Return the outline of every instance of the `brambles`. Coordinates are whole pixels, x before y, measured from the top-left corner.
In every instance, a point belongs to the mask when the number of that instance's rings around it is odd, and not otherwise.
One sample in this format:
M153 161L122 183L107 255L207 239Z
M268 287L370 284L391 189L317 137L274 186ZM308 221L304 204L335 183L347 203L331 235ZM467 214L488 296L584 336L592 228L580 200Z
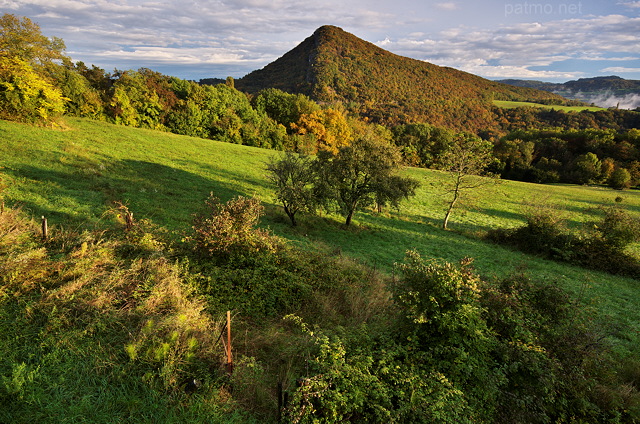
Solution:
M263 207L257 198L248 198L241 196L236 197L225 204L221 204L218 198L211 193L209 197L205 202L205 210L195 216L193 228L194 234L190 239L194 241L195 249L202 254L226 257L258 252L273 253L281 246L280 241L268 231L256 227L263 212Z

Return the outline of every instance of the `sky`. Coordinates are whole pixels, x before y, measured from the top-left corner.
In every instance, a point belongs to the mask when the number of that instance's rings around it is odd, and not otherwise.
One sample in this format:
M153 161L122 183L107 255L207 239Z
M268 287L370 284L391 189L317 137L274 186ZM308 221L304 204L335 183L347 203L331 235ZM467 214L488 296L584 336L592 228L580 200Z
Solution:
M240 77L265 66L296 46L322 25L334 25L396 54L462 70L491 79L515 78L559 82L597 76L617 75L623 78L640 80L640 1L623 0L323 0L30 0L0 0L0 12L27 17L39 25L45 36L63 38L67 48L66 52L73 60L100 67L107 71L146 68L185 79Z

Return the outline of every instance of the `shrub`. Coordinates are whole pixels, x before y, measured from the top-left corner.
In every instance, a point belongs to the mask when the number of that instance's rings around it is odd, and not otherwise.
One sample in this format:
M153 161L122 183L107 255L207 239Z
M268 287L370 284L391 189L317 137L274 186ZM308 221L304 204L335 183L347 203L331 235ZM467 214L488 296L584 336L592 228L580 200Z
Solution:
M640 226L638 220L633 218L625 211L619 207L615 206L601 207L599 209L603 214L602 218L600 222L595 223L594 227L595 231L595 236L601 239L614 250L622 252L629 244L640 240Z
M418 360L414 361L407 358L408 350L399 344L390 343L389 339L379 340L367 332L366 328L360 328L350 333L335 334L317 327L311 328L298 317L289 315L284 319L295 323L309 341L305 376L297 380L296 388L284 413L288 421L294 423L333 423L340 422L403 423L446 422L469 423L473 414L468 408L464 395L443 373L430 369Z
M620 190L629 189L631 186L631 181L632 181L630 172L624 168L618 168L613 171L607 182L610 187L616 189Z
M588 228L575 233L570 233L557 213L541 209L527 216L527 225L514 229L494 229L487 234L487 238L495 242L513 246L522 251L539 254L550 259L568 262L592 269L635 277L640 275L640 262L633 256L624 252L629 243L640 240L640 228L632 217L618 206L599 207L603 215L599 221L595 222Z
M494 365L490 355L493 339L481 315L481 306L479 302L479 278L473 271L470 260L465 260L459 268L451 264L424 261L417 252L409 252L404 264L398 265L403 277L393 286L394 298L402 311L401 328L398 332L399 340L408 340L413 349L417 350L413 354L434 370L440 371L459 389L463 391L468 402L478 416L492 416L495 405L499 375L492 370Z
M256 228L264 209L260 202L257 198L246 198L240 195L223 205L212 193L205 202L205 211L195 216L193 228L194 234L192 239L195 244L195 249L202 254L227 258L234 256L243 256L248 254L261 252L268 253L273 253L282 247L282 242L268 231L260 228Z

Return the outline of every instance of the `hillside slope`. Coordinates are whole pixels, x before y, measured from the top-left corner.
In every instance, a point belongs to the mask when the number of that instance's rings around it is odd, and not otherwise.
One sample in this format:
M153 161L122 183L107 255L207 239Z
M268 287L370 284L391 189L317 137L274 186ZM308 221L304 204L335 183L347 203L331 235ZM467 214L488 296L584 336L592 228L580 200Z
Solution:
M352 110L375 121L386 123L411 122L428 122L434 125L451 127L455 129L475 131L493 126L495 118L491 112L491 100L513 100L562 103L565 99L552 93L498 83L462 71L396 55L334 26L323 26L289 52L260 70L255 71L236 81L236 88L253 94L264 88L273 87L289 92L305 94L320 102L342 102Z
M301 217L299 227L291 228L279 207L270 203L274 194L263 167L274 151L70 117L63 130L0 121L0 198L6 202L0 214L0 413L1 423L59 422L126 423L243 423L298 422L276 402L282 387L294 401L307 388L324 390L318 417L339 401L344 422L399 422L433 422L431 412L406 420L403 415L410 405L465 407L442 422L462 422L458 417L477 416L471 405L489 418L473 422L536 422L557 420L503 418L520 416L526 405L568 405L568 417L579 413L599 418L582 422L613 422L613 413L631 423L639 412L636 385L640 312L636 281L547 261L440 228L443 172L413 168L404 170L425 183L400 211L360 212L354 227L344 229L333 215ZM208 255L189 240L190 222L210 190L225 200L236 195L260 197L267 209L265 226L309 249L248 250L240 256ZM474 209L455 217L455 229L468 234L492 227L517 225L522 220L520 204L537 198L564 209L574 225L591 220L593 206L621 193L592 187L546 186L507 182L482 192ZM412 329L400 319L413 313L399 295L392 305L390 287L402 287L408 273L398 266L391 286L391 267L412 248L426 260L417 265L418 291L433 305L426 329L436 328L435 337L413 341L425 332ZM134 212L136 225L128 228L113 215L113 202L121 202ZM216 336L232 329L234 367L230 375L225 347ZM383 410L381 418L365 419L350 410L365 404L365 412ZM639 214L640 193L628 192L623 202ZM41 214L51 218L49 238L41 238L38 223ZM458 387L455 397L432 399L431 392ZM463 268L438 264L439 259L457 263L463 258L477 258ZM436 269L443 283L433 286L428 269ZM452 309L462 294L474 302ZM469 364L471 378L457 371L459 364ZM583 321L570 299L590 314ZM482 411L488 398L500 411ZM423 383L443 381L441 390ZM232 316L232 326L225 325L225 316ZM487 386L497 394L486 398ZM415 392L429 394L415 401ZM601 393L612 394L601 403ZM371 268L350 260L353 256Z
M357 214L354 229L345 231L331 215L322 217L302 216L298 228L291 228L281 208L274 203L274 192L266 177L265 164L275 153L269 150L73 118L68 120L69 129L63 131L0 121L3 142L0 146L0 195L8 206L19 205L34 217L47 216L52 227L79 228L85 225L99 225L115 201L125 203L138 219L147 218L181 237L189 230L193 216L209 193L213 192L225 201L237 195L256 196L262 200L267 212L262 225L302 246L326 245L390 273L395 262L401 261L407 249L415 249L425 256L456 262L465 257L475 258L474 266L482 275L508 275L518 268L566 288L586 302L593 301L604 316L624 322L622 346L633 346L637 339L640 314L637 281L547 261L463 236L457 232L475 234L495 227L513 227L524 223L522 205L542 203L554 205L570 216L572 225L581 226L593 219L593 206L612 201L620 192L597 187L577 186L554 186L505 181L497 188L479 194L474 208L459 213L452 220L453 232L439 229L443 214L443 198L439 189L444 181L444 174L438 171L414 168L407 169L405 173L423 182L415 197L403 204L401 210L380 214L362 212ZM624 202L637 217L640 209L640 192L624 192Z

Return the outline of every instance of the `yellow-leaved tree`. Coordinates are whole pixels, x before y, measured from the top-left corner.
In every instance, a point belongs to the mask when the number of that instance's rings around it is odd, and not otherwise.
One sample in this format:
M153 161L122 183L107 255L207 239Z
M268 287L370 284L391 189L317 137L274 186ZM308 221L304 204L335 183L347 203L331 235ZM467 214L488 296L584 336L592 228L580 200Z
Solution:
M0 119L13 120L23 122L47 122L60 115L64 112L66 99L62 94L61 90L56 87L45 78L36 72L31 65L22 59L15 57L0 56Z
M39 26L26 17L20 18L10 14L4 14L0 19L0 118L25 122L47 122L64 112L66 99L63 95L61 90L55 86L51 77L52 69L59 65L55 62L65 60L64 52L65 46L61 39L55 38L50 39L41 34Z
M315 144L311 146L311 151L305 153L315 153L319 151L327 151L335 155L341 147L348 146L353 139L353 134L350 126L344 113L336 109L329 108L327 109L319 110L306 114L302 114L297 122L291 124L291 129L299 135L313 137Z

